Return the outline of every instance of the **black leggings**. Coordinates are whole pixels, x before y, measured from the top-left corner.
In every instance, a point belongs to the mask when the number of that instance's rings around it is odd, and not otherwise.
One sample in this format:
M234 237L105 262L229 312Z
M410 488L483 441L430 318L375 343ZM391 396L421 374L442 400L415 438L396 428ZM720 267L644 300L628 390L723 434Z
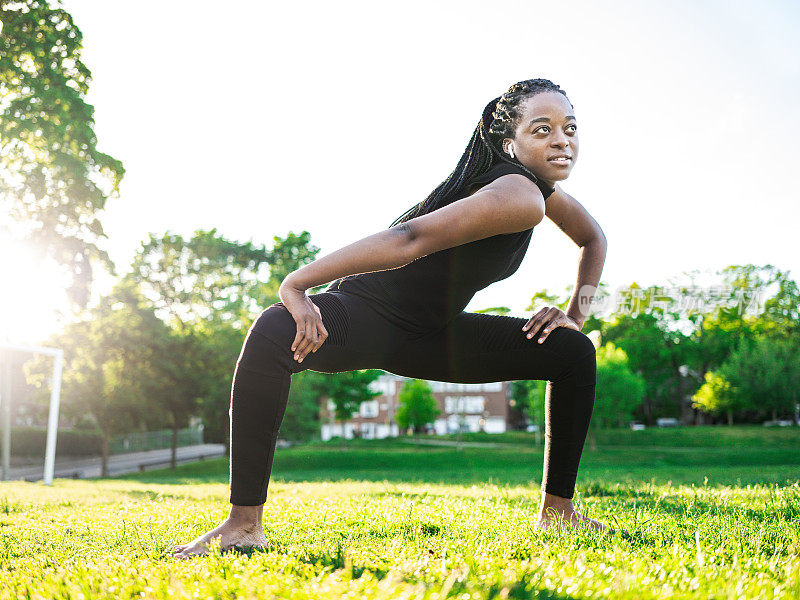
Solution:
M410 332L379 314L366 299L336 289L308 296L319 307L328 337L316 353L308 353L301 364L296 361L290 347L297 333L296 323L286 307L279 302L266 308L251 326L236 364L231 395L230 504L245 506L264 505L279 430L287 404L291 375L308 369L331 373L375 367L405 377L457 383L483 383L514 380L547 380L543 491L565 498L573 498L578 467L594 403L596 380L595 346L584 333L564 327L555 327L541 345L536 334L529 340L521 329L528 319L509 316L462 312L444 327L426 333Z

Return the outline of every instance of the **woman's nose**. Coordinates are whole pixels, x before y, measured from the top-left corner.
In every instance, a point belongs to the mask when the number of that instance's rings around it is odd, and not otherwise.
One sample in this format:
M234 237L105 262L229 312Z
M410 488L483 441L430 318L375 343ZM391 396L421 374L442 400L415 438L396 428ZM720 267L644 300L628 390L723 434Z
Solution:
M554 140L554 144L558 145L560 147L565 147L569 145L570 144L570 140L569 139L566 135L562 134L563 135L559 137Z

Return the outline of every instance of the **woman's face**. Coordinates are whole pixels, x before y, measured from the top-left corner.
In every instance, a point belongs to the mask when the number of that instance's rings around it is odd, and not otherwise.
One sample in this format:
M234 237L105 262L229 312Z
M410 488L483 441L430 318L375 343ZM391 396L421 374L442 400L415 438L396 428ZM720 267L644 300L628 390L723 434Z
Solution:
M578 144L577 125L570 102L564 95L558 92L542 92L524 99L520 104L521 114L516 127L514 140L506 137L503 141L503 150L507 152L510 145L518 160L539 178L553 187L555 182L567 179L578 157ZM562 160L555 159L563 154L569 158Z

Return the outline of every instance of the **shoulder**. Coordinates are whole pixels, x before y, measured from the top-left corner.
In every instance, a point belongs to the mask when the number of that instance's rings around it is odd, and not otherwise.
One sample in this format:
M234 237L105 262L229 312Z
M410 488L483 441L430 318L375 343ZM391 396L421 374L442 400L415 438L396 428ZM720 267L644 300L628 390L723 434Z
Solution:
M483 173L473 177L470 181L467 187L469 195L486 185L491 183L505 175L518 175L535 184L546 200L555 190L533 176L518 165L504 161L500 161ZM506 178L504 182L508 180L516 180L521 183L525 183L517 178Z

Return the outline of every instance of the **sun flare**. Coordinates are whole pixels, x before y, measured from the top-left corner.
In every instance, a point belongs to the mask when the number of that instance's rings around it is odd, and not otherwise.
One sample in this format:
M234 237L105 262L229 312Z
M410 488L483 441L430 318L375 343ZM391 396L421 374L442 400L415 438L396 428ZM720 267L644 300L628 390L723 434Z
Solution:
M68 308L66 292L68 278L50 259L38 260L30 247L23 241L13 239L6 235L0 234L0 305L0 342L26 344L38 344L59 329L60 310L66 312Z

